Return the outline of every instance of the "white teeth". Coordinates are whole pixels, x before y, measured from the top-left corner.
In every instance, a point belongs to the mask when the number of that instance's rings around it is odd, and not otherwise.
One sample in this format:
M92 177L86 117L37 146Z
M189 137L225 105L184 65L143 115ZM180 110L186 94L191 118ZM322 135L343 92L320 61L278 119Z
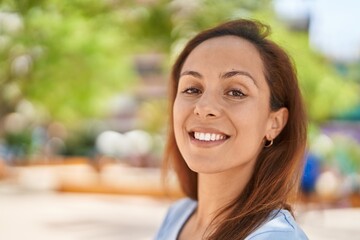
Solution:
M221 134L210 133L194 132L194 138L198 140L205 141L215 141L222 140L226 138L226 136Z
M200 133L199 138L200 139L205 140L205 134L204 133Z
M210 133L206 133L205 136L205 141L210 141L211 137L211 134Z

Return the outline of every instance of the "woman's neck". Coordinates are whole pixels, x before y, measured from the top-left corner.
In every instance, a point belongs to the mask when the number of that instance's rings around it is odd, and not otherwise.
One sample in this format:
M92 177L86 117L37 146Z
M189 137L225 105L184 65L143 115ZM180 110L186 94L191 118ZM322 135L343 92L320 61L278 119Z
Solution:
M212 221L219 213L225 207L239 196L245 187L251 177L253 170L252 164L244 166L240 169L233 169L229 171L218 173L208 174L198 173L198 207L195 215L196 221L199 226L209 226ZM221 221L221 217L214 222L216 224L217 221Z
M245 164L245 166L241 166L237 168L234 168L225 172L208 174L209 173L198 173L198 203L197 208L185 225L180 234L179 239L202 239L213 232L227 213L222 210L229 204L239 196L248 182L253 172L253 164Z

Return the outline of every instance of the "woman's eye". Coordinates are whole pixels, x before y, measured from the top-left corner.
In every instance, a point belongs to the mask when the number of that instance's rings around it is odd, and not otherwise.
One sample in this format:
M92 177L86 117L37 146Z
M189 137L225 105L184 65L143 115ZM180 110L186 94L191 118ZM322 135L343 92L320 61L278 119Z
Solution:
M227 92L227 95L238 98L241 98L246 96L241 90L235 89L233 90L231 90Z
M200 94L201 92L201 90L197 88L193 87L189 87L191 88L187 88L183 91L181 92L183 93L191 95L196 94Z

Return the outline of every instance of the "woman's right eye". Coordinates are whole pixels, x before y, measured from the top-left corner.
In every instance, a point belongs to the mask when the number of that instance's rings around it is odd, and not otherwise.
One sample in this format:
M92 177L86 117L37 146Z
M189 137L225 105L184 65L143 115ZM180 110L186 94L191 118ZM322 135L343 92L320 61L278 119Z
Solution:
M189 87L182 91L182 93L190 95L199 94L201 93L201 90L195 87Z

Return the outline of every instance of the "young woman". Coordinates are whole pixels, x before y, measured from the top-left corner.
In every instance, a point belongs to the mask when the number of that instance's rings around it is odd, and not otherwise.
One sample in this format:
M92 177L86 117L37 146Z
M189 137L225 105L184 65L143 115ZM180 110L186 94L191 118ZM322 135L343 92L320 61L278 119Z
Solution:
M297 191L301 174L306 141L306 118L294 67L287 54L276 44L268 39L269 27L256 21L246 20L237 20L222 24L214 28L202 32L189 41L173 66L171 78L171 111L168 141L165 157L165 165L174 167L183 190L187 197L176 202L170 209L157 235L156 240L167 240L178 239L182 240L211 239L217 240L250 239L256 240L265 239L308 239L294 220L290 203Z

